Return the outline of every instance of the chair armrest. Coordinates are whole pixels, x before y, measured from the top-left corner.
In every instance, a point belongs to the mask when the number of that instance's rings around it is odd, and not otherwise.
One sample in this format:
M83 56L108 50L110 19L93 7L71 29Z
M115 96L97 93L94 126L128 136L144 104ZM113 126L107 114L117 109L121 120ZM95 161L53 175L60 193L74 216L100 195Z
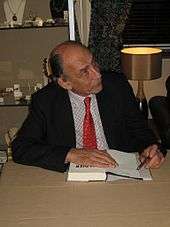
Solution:
M170 110L168 106L167 98L164 96L153 96L149 101L149 105L151 114L153 118L153 120L158 130L158 132L163 143L165 144L166 148L170 148Z

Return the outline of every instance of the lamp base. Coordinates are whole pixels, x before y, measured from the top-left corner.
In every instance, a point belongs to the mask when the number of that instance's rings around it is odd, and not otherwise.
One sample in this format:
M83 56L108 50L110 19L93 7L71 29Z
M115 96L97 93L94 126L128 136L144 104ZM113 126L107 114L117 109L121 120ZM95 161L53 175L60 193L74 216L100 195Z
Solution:
M146 98L142 99L139 99L137 96L136 98L138 105L139 109L142 113L147 120L148 118L148 106Z

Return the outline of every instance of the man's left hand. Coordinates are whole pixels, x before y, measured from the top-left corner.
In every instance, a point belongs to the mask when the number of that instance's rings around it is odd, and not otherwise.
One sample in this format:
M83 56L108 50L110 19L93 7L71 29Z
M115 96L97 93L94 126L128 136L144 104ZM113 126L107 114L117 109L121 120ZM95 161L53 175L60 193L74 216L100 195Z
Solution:
M141 153L139 158L141 162L144 162L145 159L148 158L146 164L143 166L146 168L159 168L165 160L164 156L163 155L160 151L158 147L158 145L154 144L155 145L151 145L148 147Z

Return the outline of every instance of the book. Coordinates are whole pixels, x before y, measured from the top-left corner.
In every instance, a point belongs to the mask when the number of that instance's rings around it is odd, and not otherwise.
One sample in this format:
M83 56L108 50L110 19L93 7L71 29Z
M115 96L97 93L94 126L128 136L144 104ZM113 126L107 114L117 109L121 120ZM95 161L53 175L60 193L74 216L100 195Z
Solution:
M79 165L72 163L70 163L70 165L69 169L67 173L67 181L112 181L122 179L146 180L152 180L152 177L150 173L150 170L148 169L143 168L139 170L137 170L137 166L139 165L138 155L135 153L128 153L116 150L107 150L107 151L116 161L116 162L120 165L115 168L100 168L88 166Z
M69 172L68 170L67 177L67 181L104 181L106 180L106 176L105 169L101 168L87 166L79 165L72 163L70 163Z

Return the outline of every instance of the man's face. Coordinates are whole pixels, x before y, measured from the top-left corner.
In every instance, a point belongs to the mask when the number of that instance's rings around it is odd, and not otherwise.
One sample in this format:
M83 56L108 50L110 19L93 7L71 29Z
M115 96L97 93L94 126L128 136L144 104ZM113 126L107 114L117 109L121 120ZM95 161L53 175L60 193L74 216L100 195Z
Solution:
M63 54L63 62L64 74L66 78L66 81L69 82L70 86L70 90L77 94L82 96L86 96L90 94L95 94L101 91L102 89L101 74L98 66L89 50L78 46L78 47L71 48Z

